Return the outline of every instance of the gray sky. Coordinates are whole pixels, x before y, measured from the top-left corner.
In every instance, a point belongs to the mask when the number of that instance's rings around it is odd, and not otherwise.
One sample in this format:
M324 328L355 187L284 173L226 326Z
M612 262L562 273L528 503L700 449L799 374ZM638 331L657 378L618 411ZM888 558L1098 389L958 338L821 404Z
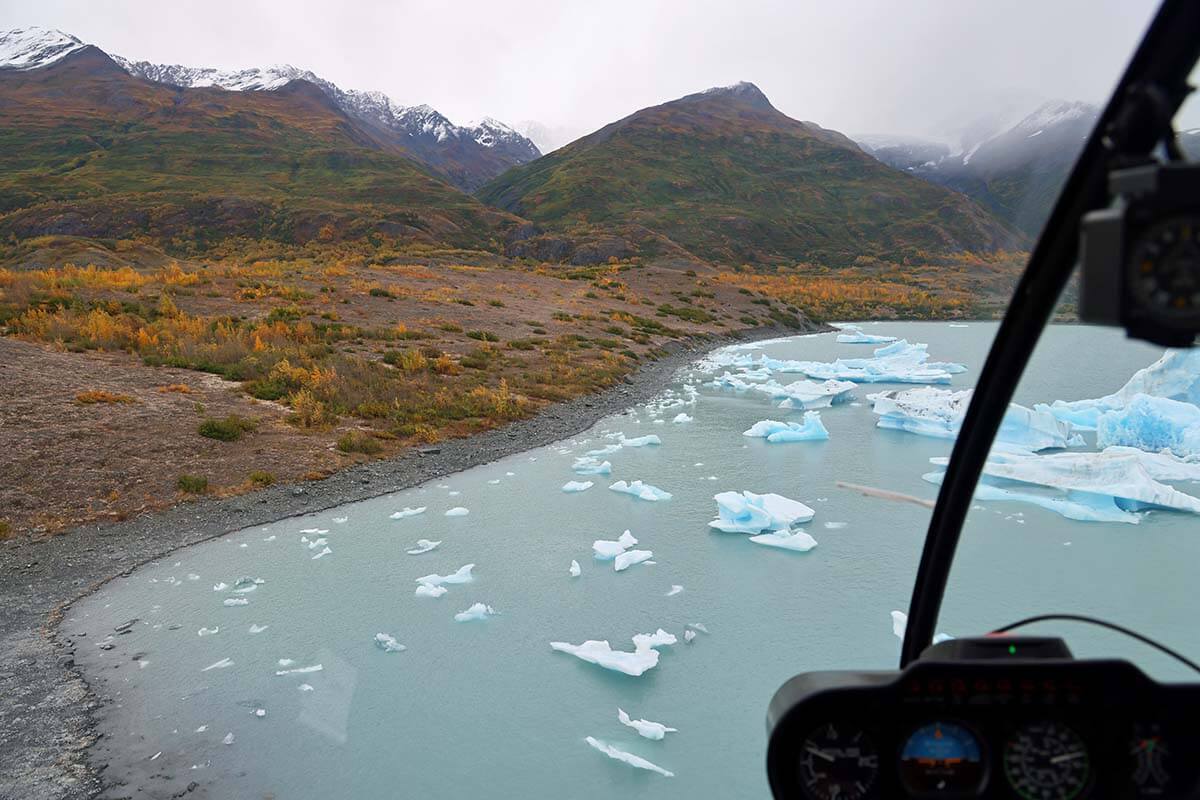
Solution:
M714 85L753 80L784 113L850 133L896 133L949 138L967 120L1006 105L1029 110L1044 98L1102 100L1119 74L1157 5L1151 0L744 0L669 2L657 0L489 0L339 0L125 0L0 0L0 27L44 26L58 28L122 56L159 62L231 68L287 63L311 70L345 88L379 89L403 104L429 103L457 122L488 115L512 123L528 119L585 132L641 108Z

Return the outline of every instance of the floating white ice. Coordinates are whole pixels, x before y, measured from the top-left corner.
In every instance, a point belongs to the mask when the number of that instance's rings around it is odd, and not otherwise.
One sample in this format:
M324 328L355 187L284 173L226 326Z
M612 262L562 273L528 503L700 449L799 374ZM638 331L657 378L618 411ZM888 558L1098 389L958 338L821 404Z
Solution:
M390 519L400 519L418 515L423 513L426 511L426 507L418 507L414 508L406 507L404 509L395 512L390 515Z
M668 732L677 732L677 728L669 727L662 723L650 721L643 719L634 720L622 709L618 707L618 719L621 724L634 729L642 737L653 740L662 740Z
M639 756L618 749L604 742L589 736L584 739L590 746L612 759L626 763L636 768L655 772L666 777L674 777L674 773L667 770Z
M572 466L573 471L581 475L609 475L612 471L612 465L608 460L600 461L597 457L591 456L584 456L576 459Z
M569 481L560 488L564 493L579 493L591 488L595 484L591 481Z
M1182 458L1200 458L1200 408L1190 403L1137 393L1125 407L1102 412L1098 415L1096 427L1098 447L1103 448L1114 445L1134 447L1151 452L1167 451Z
M621 553L615 556L614 561L614 571L618 572L626 570L627 568L647 561L653 557L653 552L648 550L641 550L633 549Z
M454 617L454 621L459 622L482 621L498 613L492 607L483 603L477 602L464 611L457 613Z
M1056 401L1048 406L1041 406L1060 419L1071 422L1077 429L1094 431L1101 413L1125 408L1139 394L1175 400L1200 406L1200 349L1166 350L1164 355L1151 365L1136 372L1124 386L1116 392L1101 398L1073 401Z
M801 552L806 552L817 546L817 541L807 533L803 531L798 531L791 533L783 531L762 534L749 537L749 541L760 545Z
M564 642L550 642L552 650L570 654L582 660L610 670L617 671L635 677L640 676L657 665L659 660L659 652L654 648L677 643L676 637L660 628L655 634L638 634L633 637L635 648L633 652L613 650L607 640L589 640L577 645Z
M415 547L405 552L410 555L417 555L429 552L436 548L441 544L441 540L433 541L426 539L419 539L416 543Z
M690 415L686 413L679 413L673 418L672 422L678 424L686 423L694 421L694 418Z
M747 491L728 491L713 495L717 505L718 517L708 523L712 528L730 533L749 533L756 534L766 531L786 530L795 525L810 521L816 513L813 509L802 503L775 493L757 494Z
M581 569L580 565L577 560L572 560L569 569L569 573L571 577L579 577L581 574Z
M592 545L594 556L597 560L611 560L638 543L637 539L633 537L630 531L626 530L617 540L595 540Z
M459 517L469 515L469 509L459 506L461 507L455 507L450 509L445 512L444 516L449 517Z
M640 480L628 482L621 480L610 485L610 490L631 495L639 499L652 502L671 499L672 494Z
M856 325L843 325L840 329L846 332L838 334L836 342L846 344L885 344L895 342L897 337L870 334L864 333L860 327Z
M473 581L474 579L472 572L475 564L471 563L461 567L455 572L449 575L432 574L423 576L416 579L417 583L422 585L439 587L445 585L465 584Z
M622 435L620 442L623 447L627 447L636 448L653 445L661 445L661 440L657 435L652 434L639 437L631 438L626 438Z
M747 437L764 438L770 443L778 443L828 440L829 434L822 422L818 411L805 411L803 423L783 422L772 420L764 420L757 422L742 434Z
M400 652L406 650L406 646L400 643L392 636L382 632L375 635L374 640L377 646L385 652Z
M863 383L891 382L900 383L943 384L950 383L952 375L966 371L965 365L949 362L928 362L927 345L922 343L911 344L902 339L875 350L872 358L838 359L831 363L808 361L781 361L764 357L760 363L773 371L802 373L819 380L835 379Z

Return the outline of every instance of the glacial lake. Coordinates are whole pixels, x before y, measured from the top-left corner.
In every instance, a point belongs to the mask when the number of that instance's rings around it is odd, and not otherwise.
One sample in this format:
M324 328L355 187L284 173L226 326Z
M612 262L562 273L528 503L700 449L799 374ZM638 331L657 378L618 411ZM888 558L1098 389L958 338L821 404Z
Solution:
M889 611L906 610L930 511L920 506L862 496L835 486L839 479L934 499L937 488L920 479L951 442L877 428L866 394L899 385L859 386L855 403L821 410L829 441L774 444L741 433L759 419L797 419L758 394L741 395L702 385L714 376L683 370L670 390L698 387L695 403L652 414L645 406L602 420L584 435L397 493L243 531L178 552L112 582L68 611L62 632L80 638L76 658L99 693L114 700L103 713L107 744L184 783L195 780L214 797L261 798L609 798L769 797L764 768L766 705L777 686L798 671L835 668L893 668L900 652ZM1032 612L1087 612L1137 628L1195 657L1200 655L1200 628L1193 619L1200 529L1193 515L1155 511L1138 525L1078 522L1023 503L983 502L970 514L938 629L955 635L981 633ZM1048 330L1015 399L1024 404L1107 395L1162 353L1111 331L1061 325ZM805 529L820 543L808 553L778 550L710 530L716 491L779 492L816 509ZM932 360L966 364L951 386L973 386L997 326L974 323L869 323L864 330L928 343ZM551 650L549 642L607 639L614 648L632 650L631 636L660 628L679 637L651 671L633 678ZM1137 644L1097 630L1061 627L1077 656L1129 656L1158 679L1184 679L1182 670ZM839 344L826 334L770 342L748 352L809 361L871 355L872 346ZM613 452L611 476L577 476L571 462L619 434L658 434L663 444ZM628 528L654 559L619 572L592 557L592 540L615 539ZM451 573L470 562L476 578L435 598L413 596L418 576ZM610 759L584 742L589 735L674 772L672 779ZM612 481L641 479L674 494L668 501L648 502L607 489ZM618 723L617 708L679 729L655 742ZM456 622L453 617L479 601L499 612L484 621ZM387 653L374 642L377 632L391 635L407 649ZM442 542L431 553L407 555L420 538ZM571 479L596 483L579 494L560 490ZM232 592L242 577L259 579L252 592ZM395 511L423 506L424 514L392 520ZM683 632L697 622L706 630L685 643ZM567 574L572 559L582 565L579 578ZM444 516L454 506L470 510L466 516ZM276 674L321 664L321 671ZM136 618L127 635L113 629Z

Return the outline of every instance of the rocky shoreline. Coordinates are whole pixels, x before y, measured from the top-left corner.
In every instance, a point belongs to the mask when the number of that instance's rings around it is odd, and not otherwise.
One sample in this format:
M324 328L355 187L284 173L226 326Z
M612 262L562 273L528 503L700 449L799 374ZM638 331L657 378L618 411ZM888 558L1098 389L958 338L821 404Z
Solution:
M805 333L775 329L756 329L734 338L681 341L664 357L641 368L623 382L603 392L551 406L537 416L476 436L409 451L393 459L357 465L320 481L288 486L276 486L248 495L222 499L205 499L113 524L84 526L67 534L38 541L0 542L0 697L7 699L0 707L0 796L38 800L90 798L109 788L126 797L130 785L112 785L135 766L116 763L118 756L102 759L91 748L101 737L94 722L101 704L75 666L72 643L59 636L58 625L64 609L112 579L180 548L244 528L393 492L575 435L605 417L625 410L657 394L679 369L713 348L729 343ZM828 329L814 325L810 332Z

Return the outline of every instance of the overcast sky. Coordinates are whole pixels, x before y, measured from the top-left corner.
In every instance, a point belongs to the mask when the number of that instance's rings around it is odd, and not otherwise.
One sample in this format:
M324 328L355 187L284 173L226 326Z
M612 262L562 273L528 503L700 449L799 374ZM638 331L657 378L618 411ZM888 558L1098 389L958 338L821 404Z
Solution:
M950 139L967 120L1000 107L1031 107L1044 99L1102 100L1122 69L1157 4L1149 0L747 0L661 2L657 0L491 0L337 0L125 0L0 0L0 27L53 26L121 56L163 63L236 68L286 63L311 70L345 88L381 90L403 104L429 103L458 123L486 115L512 123L529 119L583 133L644 107L711 86L746 80L756 83L783 113L852 134L897 133Z

